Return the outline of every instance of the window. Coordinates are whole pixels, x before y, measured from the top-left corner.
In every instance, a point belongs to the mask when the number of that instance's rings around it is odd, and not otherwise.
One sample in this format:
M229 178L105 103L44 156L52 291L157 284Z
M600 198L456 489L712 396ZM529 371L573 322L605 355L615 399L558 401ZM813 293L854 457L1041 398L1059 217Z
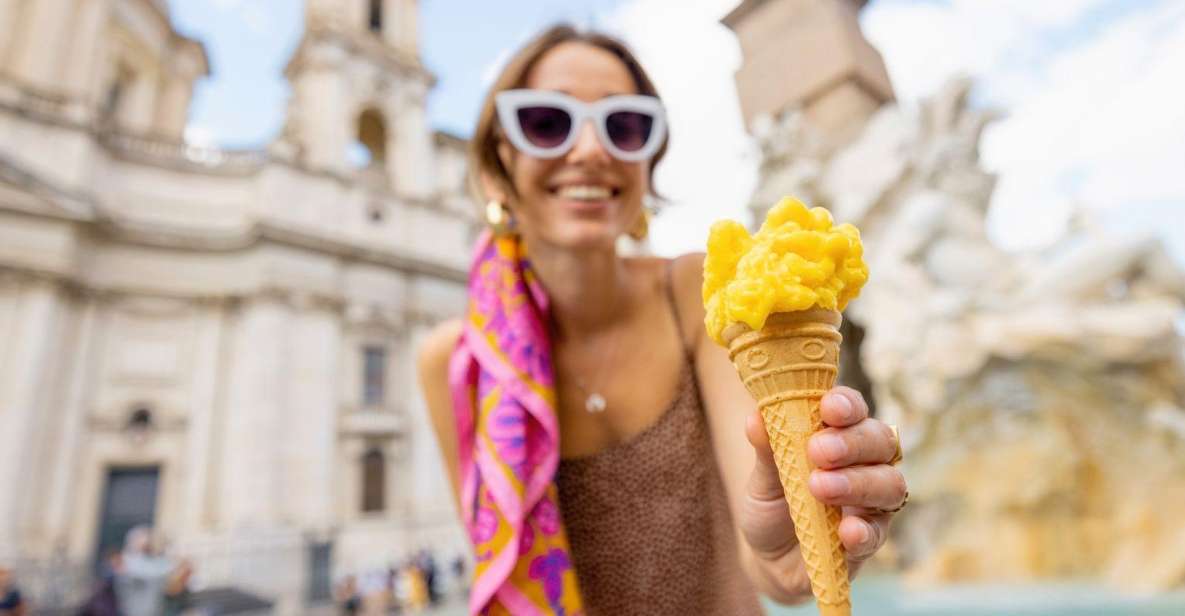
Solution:
M384 117L380 111L373 107L367 107L357 117L355 138L346 149L346 159L349 164L358 174L358 179L372 188L384 191L391 187L386 167L386 155L387 133Z
M146 430L151 428L153 423L151 410L145 407L137 407L129 416L127 423L127 428L135 430Z
M375 200L370 202L367 207L367 212L369 220L373 223L377 224L382 222L385 218L385 207L382 201Z
M371 32L382 33L382 8L383 0L369 0L369 8L368 25Z
M380 512L385 509L385 459L383 453L377 449L371 449L362 457L362 498L361 509L362 513Z
M363 406L380 406L385 402L385 395L387 354L385 348L377 346L366 346L363 351Z

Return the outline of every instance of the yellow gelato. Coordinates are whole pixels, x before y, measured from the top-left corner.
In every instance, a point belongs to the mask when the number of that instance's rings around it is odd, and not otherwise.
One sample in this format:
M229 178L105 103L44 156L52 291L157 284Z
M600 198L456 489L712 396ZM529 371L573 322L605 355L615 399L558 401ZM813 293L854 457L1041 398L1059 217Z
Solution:
M851 299L855 298L868 277L868 269L862 258L863 249L858 230L851 223L834 226L830 213L822 208L809 208L795 198L784 198L771 209L758 232L752 237L741 224L731 220L717 221L711 229L704 266L703 298L706 313L705 324L708 334L719 344L725 345L720 334L730 324L742 322L754 330L760 330L771 313L800 311L816 307L842 311Z

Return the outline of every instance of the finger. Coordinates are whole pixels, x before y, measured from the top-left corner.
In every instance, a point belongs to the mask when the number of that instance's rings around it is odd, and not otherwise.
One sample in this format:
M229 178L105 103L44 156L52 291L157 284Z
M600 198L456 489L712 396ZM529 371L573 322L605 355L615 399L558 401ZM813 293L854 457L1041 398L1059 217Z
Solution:
M842 428L826 428L811 436L807 445L807 454L809 459L817 468L832 469L861 464L888 464L893 458L897 449L896 437L887 425L875 419L866 419L854 425Z
M772 451L760 412L758 411L749 415L746 419L745 433L747 438L755 450L755 466L750 478L749 492L752 497L759 500L781 500L784 494L779 478Z
M862 515L845 515L839 525L838 533L849 559L857 562L865 560L870 557L883 546L888 537L888 533L891 515L871 513Z
M808 487L815 498L824 503L839 506L853 506L874 509L892 510L904 503L906 492L906 484L903 476L895 467L884 465L850 467L837 470L814 470L808 480Z
M820 403L821 416L824 423L829 426L836 427L844 427L853 425L868 417L869 413L868 407L862 395L857 391L847 386L837 386L829 391L822 399Z

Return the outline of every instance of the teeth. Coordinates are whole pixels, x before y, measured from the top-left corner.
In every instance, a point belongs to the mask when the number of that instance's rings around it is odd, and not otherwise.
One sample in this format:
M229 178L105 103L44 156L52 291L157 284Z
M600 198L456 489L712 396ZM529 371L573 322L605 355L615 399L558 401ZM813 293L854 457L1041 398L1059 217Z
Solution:
M608 199L613 195L609 188L601 186L582 185L562 186L558 192L559 196L567 199L592 201L595 200L604 200Z

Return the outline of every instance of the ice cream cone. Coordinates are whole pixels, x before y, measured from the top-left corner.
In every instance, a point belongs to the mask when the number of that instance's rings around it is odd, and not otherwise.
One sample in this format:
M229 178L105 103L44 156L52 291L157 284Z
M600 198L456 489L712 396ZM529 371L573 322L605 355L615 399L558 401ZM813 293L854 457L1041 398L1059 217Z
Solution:
M838 370L841 316L839 311L814 308L808 310L770 314L761 330L755 331L743 323L731 324L721 333L731 358L742 380L760 408L814 594L821 616L850 616L850 585L844 551L838 536L841 509L821 503L810 494L806 483L813 468L806 455L807 440L822 427L819 405L822 395L833 386Z

